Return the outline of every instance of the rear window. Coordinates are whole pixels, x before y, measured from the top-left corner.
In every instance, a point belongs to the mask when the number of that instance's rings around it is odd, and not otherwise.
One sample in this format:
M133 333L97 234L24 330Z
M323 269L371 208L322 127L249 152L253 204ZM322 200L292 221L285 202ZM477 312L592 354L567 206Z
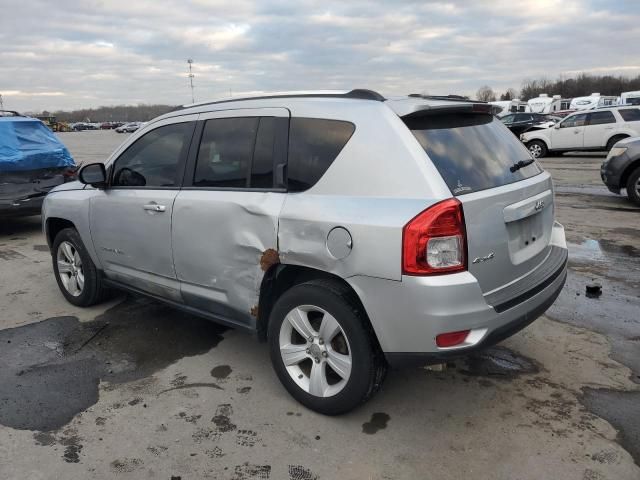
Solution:
M290 124L289 140L288 175L288 189L292 192L304 191L312 187L322 176L330 166L353 134L355 127L352 123L343 121L307 118L292 118Z
M428 115L404 120L407 125L428 155L454 195L460 195L492 188L512 183L537 175L542 171L535 162L514 171L510 170L518 161L530 161L532 157L522 143L500 121L489 115L483 114L452 114Z
M629 122L632 121L636 121L640 120L640 109L634 108L630 109L622 109L618 110L619 113L625 121Z
M594 112L590 114L589 125L595 125L612 123L616 123L615 117L611 111L603 111L601 112Z

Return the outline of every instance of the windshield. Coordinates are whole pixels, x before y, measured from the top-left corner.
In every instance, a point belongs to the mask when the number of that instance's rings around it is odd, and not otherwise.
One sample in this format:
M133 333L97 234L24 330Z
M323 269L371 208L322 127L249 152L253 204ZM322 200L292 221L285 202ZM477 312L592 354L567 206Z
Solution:
M452 113L437 115L427 115L420 117L405 119L405 122L430 158L454 195L460 195L513 183L537 175L543 171L535 162L513 170L512 167L519 162L531 161L532 157L522 143L498 119L486 114Z

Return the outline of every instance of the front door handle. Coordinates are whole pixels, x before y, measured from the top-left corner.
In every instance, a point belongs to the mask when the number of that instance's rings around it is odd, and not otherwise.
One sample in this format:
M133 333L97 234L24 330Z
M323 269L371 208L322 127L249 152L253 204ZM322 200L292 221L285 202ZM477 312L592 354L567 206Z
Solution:
M151 204L147 204L143 206L144 211L145 210L157 212L165 212L166 210L166 206L153 203Z

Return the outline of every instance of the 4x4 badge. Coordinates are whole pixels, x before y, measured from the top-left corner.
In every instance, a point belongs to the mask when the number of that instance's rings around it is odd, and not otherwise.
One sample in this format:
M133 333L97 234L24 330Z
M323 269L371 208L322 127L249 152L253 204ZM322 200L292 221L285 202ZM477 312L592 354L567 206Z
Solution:
M542 210L544 208L545 204L543 200L538 200L535 205L535 210L538 211Z

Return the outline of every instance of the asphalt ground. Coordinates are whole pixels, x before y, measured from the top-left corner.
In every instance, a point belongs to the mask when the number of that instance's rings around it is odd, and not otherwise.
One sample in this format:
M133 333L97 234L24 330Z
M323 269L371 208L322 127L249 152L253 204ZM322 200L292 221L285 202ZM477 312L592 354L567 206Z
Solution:
M229 330L145 299L122 295L102 305L82 310L67 303L58 290L38 216L0 222L0 479L205 478L236 479L514 479L639 480L640 474L640 211L623 197L610 194L600 182L598 169L603 157L569 155L541 160L556 184L556 217L565 227L571 253L567 286L547 314L510 339L480 355L452 363L439 370L416 368L390 372L380 393L356 411L335 418L318 415L297 404L280 385L270 365L266 346L244 332ZM110 130L59 134L78 162L103 161L126 137ZM585 285L596 282L602 286L601 296L586 297Z

